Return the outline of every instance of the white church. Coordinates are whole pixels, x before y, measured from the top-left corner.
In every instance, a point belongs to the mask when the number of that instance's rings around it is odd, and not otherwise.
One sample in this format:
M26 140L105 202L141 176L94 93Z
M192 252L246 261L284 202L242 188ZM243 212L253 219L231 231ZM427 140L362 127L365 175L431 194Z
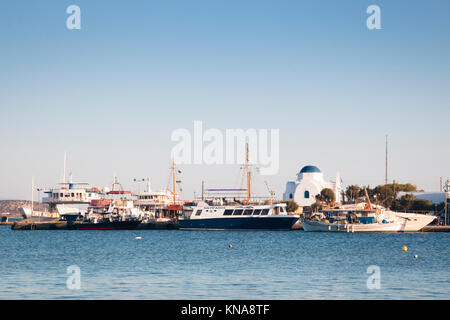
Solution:
M303 167L297 175L296 180L287 182L285 191L283 195L283 200L294 200L300 207L309 206L316 202L315 196L321 192L325 187L333 190L336 196L336 202L342 202L342 190L341 179L339 173L336 174L336 181L326 181L322 172L316 166L308 165Z

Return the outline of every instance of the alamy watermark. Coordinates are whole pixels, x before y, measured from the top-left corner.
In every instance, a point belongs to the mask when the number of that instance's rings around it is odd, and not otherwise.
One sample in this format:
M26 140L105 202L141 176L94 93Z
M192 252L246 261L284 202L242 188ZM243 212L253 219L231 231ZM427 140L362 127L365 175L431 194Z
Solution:
M79 6L75 5L71 5L66 9L66 13L70 14L70 15L66 20L66 25L67 29L72 30L77 29L75 30L80 30L81 28L81 10Z
M81 288L81 272L80 268L76 265L71 265L67 267L66 275L67 273L68 277L66 281L66 285L69 290L80 290Z
M381 29L381 10L379 6L377 5L371 5L367 8L366 13L371 15L366 19L366 25L369 30L374 30L374 29L378 30Z
M249 154L249 163L254 164L258 166L262 175L273 175L278 173L279 167L279 129L226 129L224 132L215 128L211 128L203 131L203 121L194 121L193 133L187 129L181 128L174 130L171 136L171 140L178 143L172 149L171 153L174 160L177 164L205 164L209 165L216 164L220 165L225 164L241 164L245 163L246 157L246 145L248 142Z
M377 290L381 288L381 271L379 266L375 265L372 265L367 268L367 272L370 276L368 278L366 282L367 288L370 290Z
M71 15L66 19L66 25L67 29L72 30L81 30L81 8L77 5L71 5L66 8L66 13ZM366 21L366 25L369 30L377 30L381 29L381 8L377 5L371 5L366 8L366 13L370 15Z

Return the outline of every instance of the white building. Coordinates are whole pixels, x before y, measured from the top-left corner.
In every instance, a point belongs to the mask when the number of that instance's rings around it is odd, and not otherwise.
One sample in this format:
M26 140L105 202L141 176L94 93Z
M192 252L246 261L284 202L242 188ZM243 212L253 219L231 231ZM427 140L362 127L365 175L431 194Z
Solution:
M307 165L300 170L296 177L296 180L287 182L285 191L283 195L283 200L293 200L300 206L310 206L316 201L315 196L321 192L325 187L333 190L336 196L336 202L341 202L341 197L342 190L340 174L338 172L336 176L336 182L330 181L326 181L322 172L315 166Z
M433 204L437 204L444 203L445 201L445 197L447 194L447 199L449 199L450 193L449 195L450 189L450 180L446 180L443 190L444 191L438 192L422 192L418 191L414 192L398 192L397 197L398 201L402 196L409 194L413 194L415 198L419 199L428 200L432 202Z

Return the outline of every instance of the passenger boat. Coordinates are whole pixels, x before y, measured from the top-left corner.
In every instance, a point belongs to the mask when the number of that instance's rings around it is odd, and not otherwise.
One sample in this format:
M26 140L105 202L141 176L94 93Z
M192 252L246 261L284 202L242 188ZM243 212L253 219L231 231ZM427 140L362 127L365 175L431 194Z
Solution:
M300 217L296 215L288 215L286 211L286 204L282 203L277 204L263 205L217 206L202 203L196 206L185 206L183 209L183 215L178 221L181 229L227 230L289 230Z
M244 168L245 170L244 174L247 178L247 189L232 189L246 191L247 197L242 201L235 199L232 201L227 201L223 198L207 200L189 204L183 206L182 214L178 220L181 229L194 230L289 230L299 219L299 215L289 215L286 211L286 204L282 203L274 203L273 199L262 203L255 201L251 202L251 176L248 153L248 143L246 146L246 160Z

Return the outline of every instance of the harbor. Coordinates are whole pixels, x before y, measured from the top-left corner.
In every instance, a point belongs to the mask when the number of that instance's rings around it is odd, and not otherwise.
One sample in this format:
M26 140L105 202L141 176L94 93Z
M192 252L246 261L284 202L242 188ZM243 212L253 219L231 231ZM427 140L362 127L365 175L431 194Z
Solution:
M249 144L245 143L245 161L241 169L241 184L239 188L206 188L203 181L201 197L193 200L182 200L181 195L181 182L180 172L173 159L170 168L168 185L160 191L152 191L150 178L138 180L147 184L145 191L134 192L124 188L115 175L110 186L100 189L84 182L74 182L71 173L66 181L66 153L64 153L63 180L57 188L44 189L35 187L32 178L31 208L22 207L18 209L24 220L13 223L3 222L11 225L11 230L179 230L302 230L308 232L342 232L346 233L367 232L447 232L448 192L450 188L450 179L443 186L446 196L439 211L419 213L395 210L406 199L416 199L407 193L398 200L395 192L389 197L381 198L382 194L370 194L383 187L387 195L389 185L379 186L369 192L366 187L348 186L345 193L338 173L335 183L326 182L320 169L312 165L304 166L297 175L297 181L287 183L283 202L274 198L275 194L268 186L269 196L265 197L256 195L252 192L253 169L250 160ZM34 210L34 190L46 194L42 201L47 210L41 211L41 199L38 195L38 211ZM416 188L410 184L403 185L393 183L392 188L400 191L404 188ZM443 214L444 226L437 224ZM429 204L421 200L423 204Z
M87 315L84 300L100 314L141 311L156 319L281 319L305 316L308 311L359 315L356 304L342 300L448 300L450 296L450 42L450 0L382 1L273 1L47 1L2 0L0 17L2 39L0 93L0 300L13 300L3 308L34 313L34 317L58 304L67 304L66 311ZM386 317L392 304L403 314L416 312L419 301L380 304L362 301L360 310Z
M67 154L64 152L63 179L57 188L44 189L35 187L34 177L31 184L31 208L25 207L18 208L24 220L10 224L6 218L2 218L2 224L11 225L12 230L171 230L302 230L308 232L342 232L346 233L367 232L448 232L448 216L450 180L440 187L445 191L444 201L440 205L440 211L415 213L406 211L402 212L394 209L408 199L415 201L415 196L406 192L399 198L395 191L402 195L402 188L417 189L412 184L391 184L394 191L388 198L387 155L387 138L386 141L386 182L384 186L379 186L369 192L366 187L350 186L344 191L339 173L336 177L336 182L326 182L320 169L312 165L304 166L298 174L296 182L288 182L283 196L284 202L274 198L275 194L267 185L269 197L258 196L252 193L253 166L250 162L249 143L245 143L245 161L241 169L241 184L239 188L206 188L203 181L201 197L191 201L181 199L182 179L178 176L181 172L177 167L173 158L170 168L168 185L160 191L152 191L150 178L134 181L147 183L146 190L135 192L124 189L117 176L114 176L111 186L100 189L84 182L74 182L71 173L66 181L66 168ZM38 211L34 210L34 191L38 190ZM47 195L41 200L48 210L42 211L40 193L42 192ZM443 214L444 226L434 223L441 220ZM430 206L425 200L419 199L420 203ZM384 187L384 200L379 192Z
M435 232L417 233L355 233L351 234L292 231L255 231L247 232L225 231L218 232L202 231L197 232L156 230L82 231L12 231L9 226L2 226L0 230L2 249L0 264L4 276L0 277L0 299L216 299L289 299L447 299L449 275L445 270L450 262L449 254L443 254L442 246L448 246L448 233ZM382 278L380 291L367 289L367 269L371 265L380 265ZM66 269L71 265L77 265L81 272L81 290L69 290L66 286L67 276ZM407 253L401 249L405 244L408 248Z

